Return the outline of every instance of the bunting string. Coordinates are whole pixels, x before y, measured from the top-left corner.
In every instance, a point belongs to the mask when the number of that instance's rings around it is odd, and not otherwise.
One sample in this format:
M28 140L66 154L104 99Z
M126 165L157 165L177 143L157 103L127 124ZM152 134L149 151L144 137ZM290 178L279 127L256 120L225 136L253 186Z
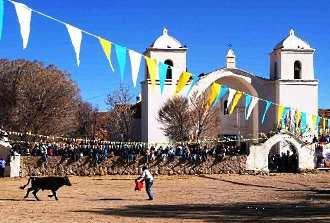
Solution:
M83 34L96 38L101 46L112 71L115 71L111 59L111 50L115 50L116 57L119 68L121 81L123 82L127 58L127 54L130 58L133 85L135 88L142 57L144 58L147 65L150 80L153 88L154 88L158 79L160 84L160 92L163 93L166 76L166 72L168 68L178 70L181 74L176 85L175 94L179 94L182 90L190 84L187 96L194 85L198 84L199 77L189 72L184 71L180 68L164 64L163 62L129 49L125 46L120 45L90 32L67 23L59 19L55 18L37 10L31 8L22 3L10 0L5 1L12 3L15 9L20 27L20 31L22 39L23 49L27 47L29 41L32 12L61 24L65 26L69 35L76 57L76 62L79 67L80 63L80 49L83 38ZM227 100L230 114L234 111L242 96L245 95L246 102L245 107L245 118L248 119L253 109L259 101L265 102L261 123L263 124L269 109L272 105L277 107L277 127L283 127L284 123L291 119L290 111L295 111L300 113L295 119L296 126L299 124L301 133L305 133L307 126L316 131L329 129L330 123L329 119L323 117L319 117L318 114L310 114L282 105L257 97L248 96L248 94L237 89L230 88L223 84L216 87L211 87L211 91L208 102L208 106L214 106L228 94ZM4 0L0 0L0 40L2 35L4 11Z

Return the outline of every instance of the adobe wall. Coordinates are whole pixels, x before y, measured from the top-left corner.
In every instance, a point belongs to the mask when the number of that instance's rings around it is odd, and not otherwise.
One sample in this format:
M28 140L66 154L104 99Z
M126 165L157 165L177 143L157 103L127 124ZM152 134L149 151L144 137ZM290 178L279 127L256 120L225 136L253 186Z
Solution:
M120 157L112 157L95 166L90 162L90 158L86 157L81 158L78 162L71 162L67 159L62 161L60 157L50 157L46 164L44 161L43 163L41 157L23 156L21 158L21 172L20 176L23 177L31 175L39 176L58 175L72 175L83 176L106 175L113 175L117 174L122 175L134 175L139 174L139 170L146 162L146 157L138 157L135 162L127 163ZM246 168L246 156L235 156L231 157L226 157L222 160L210 157L205 162L197 162L183 161L176 158L171 161L156 160L150 163L149 164L150 169L153 174L164 175L200 174L238 173L244 172Z

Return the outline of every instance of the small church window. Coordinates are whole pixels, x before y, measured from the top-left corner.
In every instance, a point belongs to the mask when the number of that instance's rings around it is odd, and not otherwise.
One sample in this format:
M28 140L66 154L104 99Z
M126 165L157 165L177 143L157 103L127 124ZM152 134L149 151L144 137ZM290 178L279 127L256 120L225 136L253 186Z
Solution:
M294 64L294 79L301 79L301 72L302 68L301 63L300 61L295 61Z
M225 100L224 103L224 112L223 110L224 114L225 115L229 114L228 105L228 100Z
M274 79L277 79L278 77L278 65L276 61L274 64Z
M167 69L166 78L167 79L172 79L172 73L173 61L168 59L163 62L168 65L169 65Z

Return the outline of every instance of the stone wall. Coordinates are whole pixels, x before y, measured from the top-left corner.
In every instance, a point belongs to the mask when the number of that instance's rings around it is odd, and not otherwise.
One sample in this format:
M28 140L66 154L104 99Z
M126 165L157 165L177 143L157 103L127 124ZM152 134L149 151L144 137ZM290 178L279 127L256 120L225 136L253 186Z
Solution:
M79 161L73 162L68 159L64 160L59 157L50 157L46 163L42 161L41 157L23 156L21 158L21 176L24 177L30 175L40 176L55 175L74 175L83 176L106 175L113 175L117 174L122 175L134 175L138 174L141 167L146 164L146 157L139 157L134 161L130 163L126 163L121 157L112 157L105 161L95 166L90 162L90 158L86 157L81 158ZM170 175L193 174L207 174L230 173L241 173L245 171L246 163L246 156L235 156L231 157L226 157L221 160L209 157L205 162L197 162L183 161L177 158L170 160L163 161L161 160L156 160L148 163L151 171L151 172L157 175Z

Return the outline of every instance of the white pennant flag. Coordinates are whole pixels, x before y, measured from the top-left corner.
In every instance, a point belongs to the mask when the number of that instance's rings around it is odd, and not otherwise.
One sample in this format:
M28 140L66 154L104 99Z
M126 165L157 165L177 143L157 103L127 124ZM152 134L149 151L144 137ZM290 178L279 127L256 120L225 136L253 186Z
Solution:
M129 56L130 56L131 66L132 76L133 86L136 87L136 82L137 80L140 67L142 55L141 54L136 52L132 50L128 50Z
M236 92L236 90L231 88L229 88L229 94L227 100L227 104L228 108L229 108L234 96Z
M79 29L68 24L65 24L67 29L70 36L71 41L75 51L77 63L78 67L80 64L80 49L82 38L82 31Z
M20 30L23 42L23 48L24 50L27 46L29 38L30 32L30 25L31 21L32 9L21 3L19 3L12 1L12 2L14 5L16 12L20 25Z
M257 103L259 99L257 97L253 97L253 95L249 106L249 107L247 111L246 118L245 116L246 120L248 120L251 114L253 109Z

